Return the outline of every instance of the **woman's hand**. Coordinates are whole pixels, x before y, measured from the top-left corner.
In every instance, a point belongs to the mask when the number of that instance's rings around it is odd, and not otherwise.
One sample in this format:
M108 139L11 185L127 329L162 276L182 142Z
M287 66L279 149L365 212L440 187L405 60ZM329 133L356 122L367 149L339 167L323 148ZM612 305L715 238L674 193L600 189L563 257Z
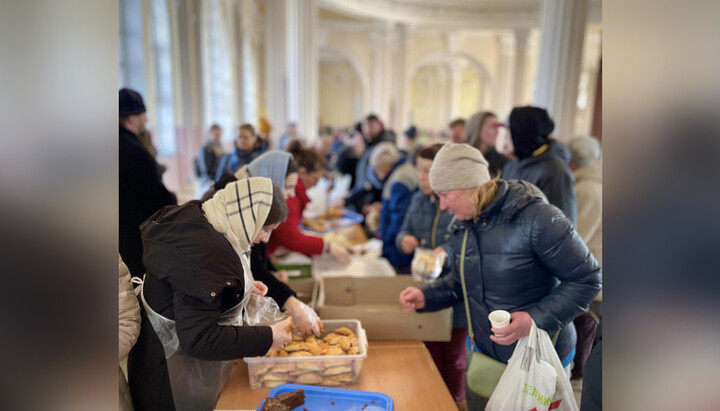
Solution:
M425 304L425 299L423 291L416 287L406 287L400 294L399 300L401 304L406 311L413 311L424 308Z
M438 258L442 260L442 265L445 266L445 265L448 255L444 247L440 246L439 246L434 249L432 254L434 258Z
M321 322L319 317L315 311L307 305L300 301L294 297L290 297L283 306L284 309L289 312L292 317L295 328L304 335L316 334L316 336L320 336L321 332Z
M291 332L293 323L292 322L292 318L288 318L286 319L275 323L270 326L272 331L273 341L272 348L279 349L292 341L292 336Z
M350 256L348 251L345 247L341 245L336 243L330 242L328 248L330 253L336 261L342 264L350 264Z
M401 240L400 247L402 252L406 254L410 254L414 252L415 248L419 247L419 241L415 236L407 234L403 236Z
M268 287L263 283L259 281L254 281L253 284L252 295L263 296L265 296L268 290Z
M521 311L511 313L511 320L509 325L501 329L491 328L491 332L495 335L490 335L490 339L497 344L502 345L511 345L521 338L529 335L532 324L532 317L527 312Z

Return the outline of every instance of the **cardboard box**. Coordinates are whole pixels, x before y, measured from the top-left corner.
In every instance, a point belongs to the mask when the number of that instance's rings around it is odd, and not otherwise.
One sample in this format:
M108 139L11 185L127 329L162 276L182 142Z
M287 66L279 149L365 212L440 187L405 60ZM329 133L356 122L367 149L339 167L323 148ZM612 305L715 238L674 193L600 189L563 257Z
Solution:
M409 340L432 341L450 341L452 326L452 308L430 313L406 312L398 302L400 292L408 286L423 286L422 282L415 281L409 276L398 276L396 277L339 277L318 279L319 291L316 310L322 320L351 318L360 320L367 333L369 340Z
M295 279L291 278L288 284L291 289L297 293L297 298L315 310L317 304L318 290L319 286L314 278L305 278Z

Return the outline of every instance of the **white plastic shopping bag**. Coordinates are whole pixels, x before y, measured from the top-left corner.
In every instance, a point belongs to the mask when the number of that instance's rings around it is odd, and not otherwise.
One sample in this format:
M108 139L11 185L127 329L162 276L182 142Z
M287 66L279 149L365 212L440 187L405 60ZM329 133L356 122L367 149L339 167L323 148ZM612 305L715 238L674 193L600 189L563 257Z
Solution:
M530 334L520 339L506 369L492 394L486 407L486 411L546 411L550 410L569 411L577 411L578 407L569 381L555 350L552 342L546 331L537 328L533 320Z

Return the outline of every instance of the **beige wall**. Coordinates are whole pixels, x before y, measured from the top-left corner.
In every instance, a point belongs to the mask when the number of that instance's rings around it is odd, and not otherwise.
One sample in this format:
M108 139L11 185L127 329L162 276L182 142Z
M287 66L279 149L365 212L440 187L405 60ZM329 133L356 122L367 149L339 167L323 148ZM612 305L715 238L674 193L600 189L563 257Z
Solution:
M359 80L353 68L349 63L340 61L320 61L319 80L320 85L319 96L319 122L320 126L341 127L351 127L357 119L355 114L358 108L360 89Z

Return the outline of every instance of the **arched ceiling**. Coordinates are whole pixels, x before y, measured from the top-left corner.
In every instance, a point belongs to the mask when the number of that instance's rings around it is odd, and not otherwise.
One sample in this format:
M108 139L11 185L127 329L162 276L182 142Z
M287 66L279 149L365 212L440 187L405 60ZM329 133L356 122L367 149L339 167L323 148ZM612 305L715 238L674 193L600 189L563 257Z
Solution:
M327 10L327 14L343 15L351 19L371 19L405 23L427 27L481 28L528 28L539 27L541 0L381 0L320 0L320 5ZM601 0L590 0L588 24L601 24Z

